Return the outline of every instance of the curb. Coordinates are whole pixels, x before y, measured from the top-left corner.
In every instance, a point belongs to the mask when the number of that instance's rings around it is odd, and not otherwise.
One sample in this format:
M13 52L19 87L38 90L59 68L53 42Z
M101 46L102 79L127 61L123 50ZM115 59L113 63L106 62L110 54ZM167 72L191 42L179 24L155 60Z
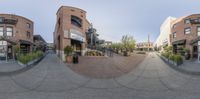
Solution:
M171 64L165 60L159 55L156 53L156 55L158 55L160 59L164 61L168 66L175 70L184 74L186 74L196 76L200 76L200 72L189 71L184 69L179 68L179 66L176 66ZM180 64L180 66L181 66L181 65Z
M39 63L45 58L47 54L45 54L45 55L38 59L38 61L37 61L32 64L26 66L18 70L6 72L0 72L0 76L10 76L18 74L26 71L29 70L34 67Z

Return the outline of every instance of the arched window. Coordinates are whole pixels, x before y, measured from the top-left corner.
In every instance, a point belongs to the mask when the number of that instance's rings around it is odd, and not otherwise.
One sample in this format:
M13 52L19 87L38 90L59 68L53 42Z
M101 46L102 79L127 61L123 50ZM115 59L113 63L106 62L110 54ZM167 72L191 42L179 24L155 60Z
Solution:
M80 28L82 27L82 20L76 16L73 16L72 14L71 19L71 24L72 24Z

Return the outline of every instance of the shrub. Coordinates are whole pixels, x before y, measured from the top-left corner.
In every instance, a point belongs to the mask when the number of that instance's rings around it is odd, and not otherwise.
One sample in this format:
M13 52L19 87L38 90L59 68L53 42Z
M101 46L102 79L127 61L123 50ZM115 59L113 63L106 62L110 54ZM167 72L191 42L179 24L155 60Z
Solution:
M174 61L177 62L182 62L183 61L181 55L174 55Z
M73 52L73 48L70 46L66 46L64 49L64 54L68 56L72 54Z
M19 61L24 64L26 64L31 61L38 58L43 56L43 52L41 51L36 51L38 52L34 52L26 54L20 54L17 56L18 58L17 57L18 61Z
M173 54L171 55L169 55L169 60L170 60L174 61L175 55Z

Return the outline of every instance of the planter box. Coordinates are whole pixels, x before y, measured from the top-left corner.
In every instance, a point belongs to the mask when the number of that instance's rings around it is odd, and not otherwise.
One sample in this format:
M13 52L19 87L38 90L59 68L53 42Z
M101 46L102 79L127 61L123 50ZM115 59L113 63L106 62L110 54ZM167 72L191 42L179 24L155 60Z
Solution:
M176 66L178 66L184 63L181 61L179 62L174 62L175 67Z
M169 63L173 65L174 65L175 62L171 60L169 60Z
M44 57L42 55L42 57L35 59L31 61L26 64L24 64L19 61L17 61L18 64L24 67L32 65L37 62L42 58Z

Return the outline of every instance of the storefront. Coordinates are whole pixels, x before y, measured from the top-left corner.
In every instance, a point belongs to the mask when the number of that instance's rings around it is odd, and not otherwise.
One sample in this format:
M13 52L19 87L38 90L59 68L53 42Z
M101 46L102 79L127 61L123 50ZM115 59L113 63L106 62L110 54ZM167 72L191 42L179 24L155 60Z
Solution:
M3 61L7 61L11 59L14 59L13 46L13 45L17 44L15 42L3 40L0 40L0 60Z
M200 62L200 37L199 35L196 39L192 40L190 44L191 44L192 47L193 45L193 54L194 58L198 59L198 62Z
M72 29L70 35L71 41L71 45L75 53L76 53L80 55L82 54L82 50L84 50L83 47L83 43L85 42L85 38L81 35L82 34L78 32L73 30L72 32Z

